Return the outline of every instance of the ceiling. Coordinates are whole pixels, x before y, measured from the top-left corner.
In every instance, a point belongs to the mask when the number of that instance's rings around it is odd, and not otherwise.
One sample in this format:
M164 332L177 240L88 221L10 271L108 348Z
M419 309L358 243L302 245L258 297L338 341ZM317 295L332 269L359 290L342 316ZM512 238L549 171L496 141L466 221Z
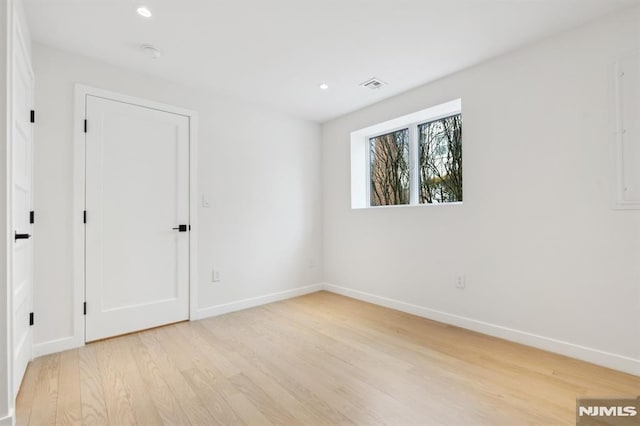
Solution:
M34 41L188 85L233 95L307 119L322 122L418 86L534 41L635 4L640 4L640 0L24 0L31 31ZM377 91L358 86L372 77L376 77L389 84ZM162 51L162 58L153 60L140 49L141 44L151 44ZM154 15L148 19L138 16L136 8L146 5ZM321 82L330 85L326 92L319 89Z

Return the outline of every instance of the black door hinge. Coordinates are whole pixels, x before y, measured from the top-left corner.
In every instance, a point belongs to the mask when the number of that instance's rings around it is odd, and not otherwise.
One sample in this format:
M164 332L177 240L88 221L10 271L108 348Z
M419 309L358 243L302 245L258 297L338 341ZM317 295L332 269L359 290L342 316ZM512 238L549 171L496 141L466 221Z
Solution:
M30 121L31 123L35 123L35 112L36 111L32 110L30 112Z
M34 224L35 222L35 213L34 211L30 211L29 216L29 222L30 224Z
M87 222L87 212L85 209L83 212L83 223L86 224Z
M84 123L84 133L87 133L87 121L85 118Z
M83 315L86 315L87 313L87 304L85 301L83 304Z
M34 314L35 313L31 312L29 314L29 326L33 326L34 324Z

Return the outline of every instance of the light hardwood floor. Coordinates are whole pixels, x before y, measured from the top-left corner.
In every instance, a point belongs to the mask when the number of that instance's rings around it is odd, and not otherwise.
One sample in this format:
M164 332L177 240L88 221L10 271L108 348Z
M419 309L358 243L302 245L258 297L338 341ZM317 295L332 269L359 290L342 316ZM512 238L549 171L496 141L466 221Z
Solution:
M42 425L55 424L225 424L265 425L270 424L435 424L464 425L575 424L575 398L579 396L631 396L640 395L640 378L465 330L325 292L322 292L201 321L181 323L90 344L82 348L39 358L30 364L17 401L17 424Z

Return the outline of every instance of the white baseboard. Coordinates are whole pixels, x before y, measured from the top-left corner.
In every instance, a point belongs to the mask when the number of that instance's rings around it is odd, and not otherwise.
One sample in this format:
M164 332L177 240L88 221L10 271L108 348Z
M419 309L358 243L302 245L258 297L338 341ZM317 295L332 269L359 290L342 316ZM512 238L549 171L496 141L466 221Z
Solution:
M77 348L83 346L84 342L80 336L70 336L63 338L54 340L40 343L33 346L33 356L34 358L54 353L62 352L71 349Z
M0 426L12 426L15 424L14 421L13 413L10 413L10 414L4 417L0 417Z
M448 324L567 356L628 373L640 376L640 360L591 348L576 344L526 332L413 304L327 283L319 283L289 290L269 294L199 309L194 320L216 316L324 290L356 299ZM59 352L83 346L84 342L80 339L72 336L38 344L33 346L33 356L36 357ZM4 426L4 418L0 418L0 426ZM7 419L12 420L11 415Z
M325 285L320 283L289 290L223 304L199 309L196 314L191 320L196 320L240 310L299 296L323 290ZM81 336L71 336L46 342L35 344L33 348L33 358L80 347L85 344Z
M331 292L422 317L489 335L578 359L631 374L640 376L640 360L587 347L494 324L444 312L376 295L328 283L324 285L324 289Z
M191 318L194 320L206 318L220 315L249 308L279 301L323 290L325 285L320 283L284 291L255 297L199 309L196 314L196 318Z

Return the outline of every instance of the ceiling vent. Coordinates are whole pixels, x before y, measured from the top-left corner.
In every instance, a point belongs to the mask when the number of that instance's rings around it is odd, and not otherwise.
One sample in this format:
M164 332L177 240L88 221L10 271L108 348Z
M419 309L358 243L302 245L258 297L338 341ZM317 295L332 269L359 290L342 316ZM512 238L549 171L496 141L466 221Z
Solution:
M361 86L369 89L376 90L387 84L376 78L371 78L371 79L361 84Z

